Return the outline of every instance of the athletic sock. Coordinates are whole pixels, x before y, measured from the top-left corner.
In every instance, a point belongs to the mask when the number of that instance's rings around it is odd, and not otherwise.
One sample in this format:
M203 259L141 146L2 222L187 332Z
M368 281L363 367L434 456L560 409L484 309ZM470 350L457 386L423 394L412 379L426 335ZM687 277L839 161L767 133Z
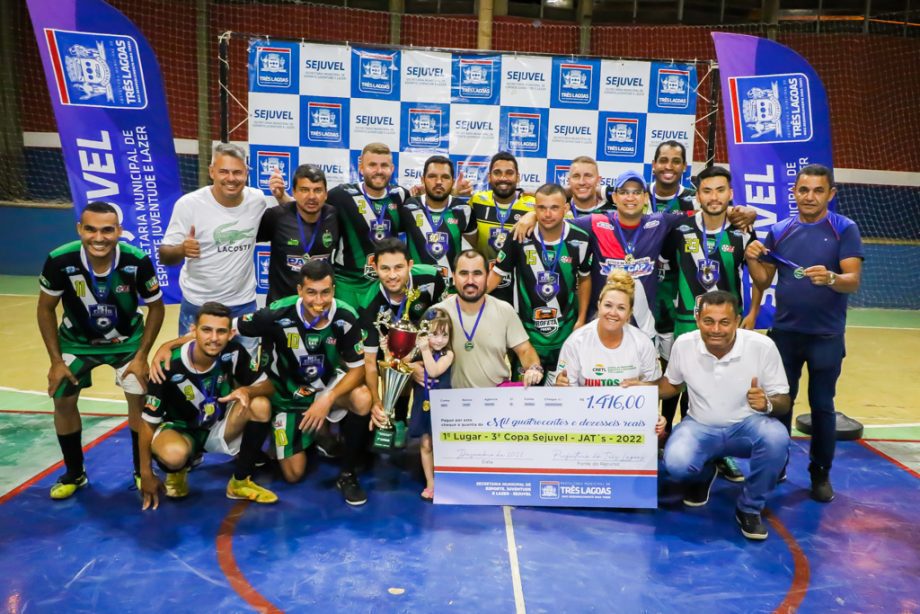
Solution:
M138 444L139 440L139 436L137 430L131 430L132 450L133 470L135 475L139 475L140 473L139 445Z
M57 435L60 447L63 455L66 468L66 472L63 479L73 481L84 472L84 457L82 447L82 429L75 432L64 435Z
M255 464L262 446L268 435L271 423L248 421L244 428L241 444L240 451L237 457L235 466L234 479L243 480L252 475L255 469Z
M369 428L370 416L359 416L349 411L340 424L344 440L345 453L343 458L342 471L346 473L355 473L362 454L366 449L370 432Z

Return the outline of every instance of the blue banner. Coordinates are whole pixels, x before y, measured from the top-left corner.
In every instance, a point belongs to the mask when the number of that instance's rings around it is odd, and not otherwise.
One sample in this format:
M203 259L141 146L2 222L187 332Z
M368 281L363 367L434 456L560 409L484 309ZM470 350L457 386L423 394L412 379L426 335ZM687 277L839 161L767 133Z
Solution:
M152 258L166 302L178 302L181 298L178 283L178 267L166 267L159 262L157 249L168 225L174 203L181 195L179 170L159 67L152 49L134 25L122 14L101 0L27 0L56 119L76 215L78 219L87 203L100 200L110 203L118 210L123 229L123 239L144 250Z
M787 47L766 39L736 34L712 33L718 58L728 152L735 202L758 209L757 236L762 240L770 226L778 221L798 214L793 192L796 174L802 166L818 163L833 168L829 112L825 90L819 76L802 57ZM771 326L775 308L773 287L766 294L757 323L758 329ZM750 298L750 280L745 276L745 296Z

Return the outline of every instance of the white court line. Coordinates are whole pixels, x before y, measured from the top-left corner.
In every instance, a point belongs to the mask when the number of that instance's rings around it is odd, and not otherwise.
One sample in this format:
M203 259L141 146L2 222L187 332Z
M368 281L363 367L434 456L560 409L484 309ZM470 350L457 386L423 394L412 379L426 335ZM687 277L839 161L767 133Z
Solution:
M34 395L38 395L48 397L47 392L41 392L29 390L23 390L15 388L3 386L0 386L0 391L9 392L13 392ZM80 395L81 400L86 400L113 403L125 403L125 399L117 400L100 398Z
M515 602L515 606L516 614L525 614L526 612L516 546L511 516L511 506L503 506L503 510L511 571Z
M884 425L864 425L864 428L869 429L876 429L897 428L901 428L920 427L920 421L915 423L888 424Z
M916 330L920 329L920 328L916 327L901 327L879 326L855 325L849 325L845 325L847 329L869 329L896 330Z

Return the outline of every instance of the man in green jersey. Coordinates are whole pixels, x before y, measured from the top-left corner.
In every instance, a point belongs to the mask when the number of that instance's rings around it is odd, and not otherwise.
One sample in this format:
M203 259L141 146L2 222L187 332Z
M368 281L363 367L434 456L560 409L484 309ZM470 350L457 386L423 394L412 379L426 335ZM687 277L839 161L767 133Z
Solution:
M540 356L541 364L549 382L553 382L559 352L566 338L585 323L591 291L591 278L592 252L588 233L564 220L568 210L565 190L561 185L550 183L536 189L534 210L537 220L537 227L531 236L520 241L510 238L504 245L489 276L487 288L490 292L499 286L503 276L513 275L517 289L517 311L532 344Z
M406 316L417 327L428 308L441 301L446 295L444 279L435 267L423 264L416 264L409 258L407 246L397 239L386 239L378 244L375 253L375 266L379 282L361 300L361 322L367 336L365 343L365 363L366 383L373 399L372 414L382 417L382 407L379 391L379 376L377 360L384 358L379 348L382 342L374 323L381 312L389 312L392 323ZM396 408L396 430L395 447L404 447L406 440L405 420L408 412L408 387ZM409 305L407 293L411 290L418 290L419 294Z
M235 341L230 308L215 302L206 302L198 311L191 332L194 339L174 349L163 383L150 382L141 424L139 450L141 459L140 468L143 499L142 509L157 508L160 483L150 467L152 458L166 473L165 495L172 498L186 497L189 491L187 477L190 462L203 451L237 455L234 473L227 485L227 498L249 500L263 504L277 502L277 495L251 481L257 455L265 438L272 409L267 397L272 393L272 385L259 367L259 358L249 354L243 345Z
M452 266L456 256L476 242L477 222L467 198L451 196L454 183L454 166L450 159L441 155L433 155L426 160L422 173L424 194L409 199L401 210L403 219L402 226L405 232L410 257L415 263L436 266L450 288L452 277Z
M356 467L369 431L370 393L364 385L364 335L355 310L342 300L334 297L336 290L332 266L324 260L308 260L302 267L298 294L275 302L265 308L237 319L233 325L242 335L260 337L268 368L267 374L276 389L271 398L275 449L284 478L290 482L299 481L305 473L307 460L305 451L313 441L313 434L327 421L341 421L345 447L342 471L336 484L349 505L363 505L367 498L356 477Z
M163 322L164 309L157 277L151 261L143 251L119 240L122 231L116 209L106 202L91 202L83 210L77 228L80 240L65 244L50 253L39 279L41 289L37 311L38 326L51 362L48 378L48 393L54 401L54 422L66 469L50 491L51 499L66 499L87 483L81 437L82 427L78 406L79 391L92 385L91 371L101 365L111 365L116 371L116 383L125 390L131 431L135 481L139 475L138 436L148 371L147 356ZM148 308L146 322L138 309L138 297L144 300ZM63 302L64 315L59 328L56 309Z

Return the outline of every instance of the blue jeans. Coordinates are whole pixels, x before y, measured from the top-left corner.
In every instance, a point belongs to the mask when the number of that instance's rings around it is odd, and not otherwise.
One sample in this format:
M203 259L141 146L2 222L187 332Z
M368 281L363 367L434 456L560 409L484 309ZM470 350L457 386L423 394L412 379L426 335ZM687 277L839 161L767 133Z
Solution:
M699 482L710 478L715 470L713 461L726 456L750 458L750 473L746 477L743 490L738 502L738 508L745 513L760 513L764 507L768 494L774 489L787 457L790 439L788 433L781 422L766 415L754 414L740 422L725 426L713 426L705 425L688 416L677 425L667 441L664 453L665 477L678 482Z
M834 401L836 386L845 353L844 334L817 335L773 329L769 334L779 350L790 389L790 396L794 406L797 395L803 366L807 363L809 376L808 397L812 421L812 431L810 449L811 465L830 470L835 452L836 434L836 415ZM791 410L781 419L791 433L792 414Z
M196 319L200 306L192 304L183 298L180 305L179 324L179 337L183 336L189 332ZM255 300L248 303L236 306L228 306L231 312L231 317L236 318L249 313L255 312L259 308ZM242 344L252 356L259 345L259 339L238 335L233 338Z

